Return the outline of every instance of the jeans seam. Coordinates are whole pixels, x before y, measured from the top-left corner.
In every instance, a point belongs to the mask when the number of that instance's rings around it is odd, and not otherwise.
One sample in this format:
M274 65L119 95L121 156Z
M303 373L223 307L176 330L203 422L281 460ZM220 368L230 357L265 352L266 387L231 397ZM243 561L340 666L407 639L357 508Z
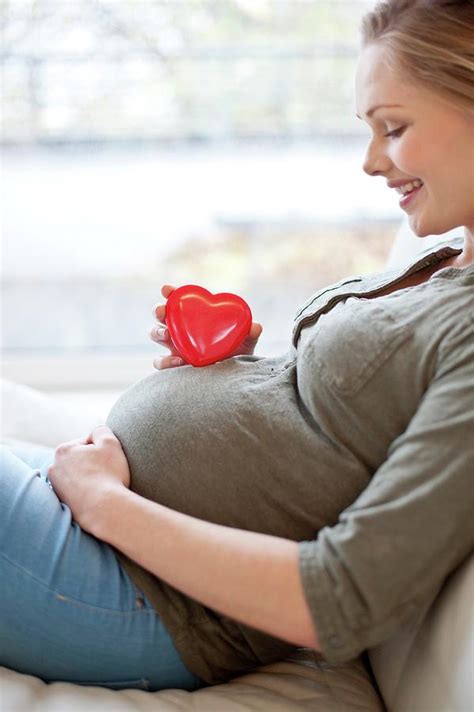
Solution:
M128 611L120 611L101 607L86 603L57 592L53 592L57 600L67 602L79 608L84 608L119 616L130 615L134 615L138 613L151 613L155 616L157 611L143 608L138 608Z
M141 608L128 611L120 611L101 607L79 601L63 594L49 586L30 572L16 562L11 560L5 553L0 551L0 557L2 558L13 567L29 577L45 589L55 596L56 600L69 602L79 607L82 607L118 616L131 615L138 613L152 613L156 616L156 611L153 609Z

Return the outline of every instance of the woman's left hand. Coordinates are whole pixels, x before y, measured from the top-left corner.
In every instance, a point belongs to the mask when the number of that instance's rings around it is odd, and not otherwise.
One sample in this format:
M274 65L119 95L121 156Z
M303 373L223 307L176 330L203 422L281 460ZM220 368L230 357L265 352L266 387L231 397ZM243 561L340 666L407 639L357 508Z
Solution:
M94 429L88 437L71 441L61 444L56 448L54 463L48 468L48 476L59 499L69 506L75 521L85 530L91 532L97 509L107 496L118 489L130 487L130 472L128 463L120 443L109 427L102 425Z

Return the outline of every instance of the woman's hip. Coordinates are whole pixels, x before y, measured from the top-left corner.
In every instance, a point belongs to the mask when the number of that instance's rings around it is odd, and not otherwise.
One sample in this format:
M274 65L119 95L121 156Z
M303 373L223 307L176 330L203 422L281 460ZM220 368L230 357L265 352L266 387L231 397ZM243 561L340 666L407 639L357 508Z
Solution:
M0 458L0 579L3 585L0 600L0 664L49 680L62 680L113 687L137 687L148 689L175 687L194 689L203 684L183 664L170 637L153 607L121 566L112 547L86 533L72 520L69 508L61 502L44 478L49 463L43 462L40 469L33 468L6 448L2 448Z

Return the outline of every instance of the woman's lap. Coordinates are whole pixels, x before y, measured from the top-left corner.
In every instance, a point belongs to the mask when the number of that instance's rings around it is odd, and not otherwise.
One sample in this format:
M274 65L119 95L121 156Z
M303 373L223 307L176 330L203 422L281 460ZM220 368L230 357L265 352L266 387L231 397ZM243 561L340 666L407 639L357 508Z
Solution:
M61 680L112 687L140 687L152 690L174 687L194 690L202 684L184 665L159 617L149 602L121 566L112 548L83 531L72 519L69 508L59 500L44 478L54 451L45 459L43 450L38 461L33 451L26 453L2 448L0 459L0 575L2 590L0 598L0 664L50 681Z

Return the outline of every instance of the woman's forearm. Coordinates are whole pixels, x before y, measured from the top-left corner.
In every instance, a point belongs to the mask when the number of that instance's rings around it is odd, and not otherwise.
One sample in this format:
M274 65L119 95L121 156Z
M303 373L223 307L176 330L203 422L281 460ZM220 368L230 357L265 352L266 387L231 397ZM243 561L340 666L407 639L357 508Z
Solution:
M102 539L169 584L205 605L240 622L302 647L318 648L318 642L299 576L297 543L286 539L225 527L200 520L177 512L146 499L124 488L104 500L95 516L91 532L98 538Z

